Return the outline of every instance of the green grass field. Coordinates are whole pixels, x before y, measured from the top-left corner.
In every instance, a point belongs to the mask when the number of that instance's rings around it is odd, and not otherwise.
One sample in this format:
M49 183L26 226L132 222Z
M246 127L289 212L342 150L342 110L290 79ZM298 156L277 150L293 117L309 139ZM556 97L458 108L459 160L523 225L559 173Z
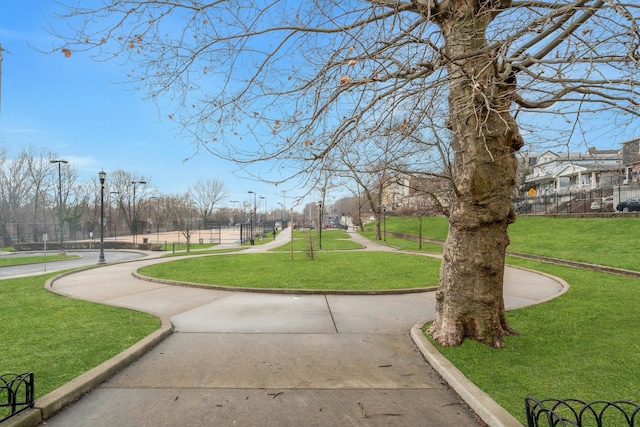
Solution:
M537 216L524 216L518 218L516 222L509 227L510 245L506 250L545 256L640 271L640 264L637 260L638 249L634 243L635 236L640 232L640 218L556 218ZM447 219L443 217L423 217L423 236L445 241L447 232ZM418 217L387 217L387 231L418 235ZM410 246L417 247L417 242L406 242ZM370 230L374 226L370 224L366 228Z
M509 258L509 264L522 266L564 278L570 285L570 289L565 295L546 303L506 313L508 321L521 335L516 337L507 337L505 348L498 350L468 340L458 347L436 347L468 378L526 425L523 407L526 395L541 398L575 398L587 401L598 400L628 400L640 402L638 383L640 376L640 317L636 314L640 303L640 280L626 277L513 258Z
M509 321L522 335L507 338L505 349L495 350L467 340L461 347L440 349L444 354L475 383L519 419L524 422L524 396L640 401L637 379L640 375L640 317L637 312L640 301L640 280L608 274L509 257L508 263L542 271L565 279L572 286L568 293L550 302L508 313ZM60 297L44 291L43 284L48 276L0 280L0 342L7 343L0 354L0 371L19 372L30 370L36 372L37 394L41 396L107 359L157 329L160 321L145 314ZM296 235L294 262L290 260L289 246L264 254L235 254L185 258L154 266L157 270L142 270L142 273L181 280L237 286L344 289L401 288L437 285L439 261L419 255L349 251L330 252L328 248L343 244L346 233L323 232L323 248L312 261L303 253L308 247L308 234ZM510 250L639 270L635 262L634 236L640 225L639 218L583 219L523 217L510 227L511 244ZM423 222L423 236L443 240L446 236L446 218L425 218ZM387 218L387 230L417 235L417 218L391 218ZM417 250L417 242L388 237L386 243L408 250ZM423 252L441 252L439 245L424 245Z
M366 252L320 252L315 260L311 260L301 253L295 254L293 262L288 253L241 254L182 259L141 268L138 273L148 276L194 283L235 287L325 290L356 290L407 289L423 287L437 286L440 260L424 256L398 253Z
M314 250L319 250L320 243L322 243L322 249L326 251L329 250L339 250L362 249L362 246L352 240L347 232L340 230L323 230L322 235L322 240L320 240L320 235L317 230L308 230L304 231L295 231L293 234L293 251L309 251L311 247ZM272 251L291 251L291 243L290 239L287 243L276 248Z
M2 347L0 354L0 373L34 372L36 397L44 395L116 355L159 328L161 322L156 318L144 313L66 298L49 292L43 286L47 279L59 273L44 275L0 280L0 340Z

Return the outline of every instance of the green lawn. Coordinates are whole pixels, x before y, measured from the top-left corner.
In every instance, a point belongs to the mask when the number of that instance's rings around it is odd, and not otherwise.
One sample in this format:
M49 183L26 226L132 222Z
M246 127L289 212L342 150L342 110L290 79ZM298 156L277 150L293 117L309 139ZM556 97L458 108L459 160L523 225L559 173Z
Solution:
M640 271L640 264L637 260L639 250L634 242L635 237L640 231L640 218L557 218L537 216L521 216L509 227L510 245L506 250L603 265ZM423 236L442 240L446 240L447 228L447 220L443 217L423 217ZM418 235L418 217L387 217L387 231ZM417 246L417 243L407 242L409 246ZM372 229L374 225L368 224L367 229ZM387 242L391 238L387 235Z
M528 395L540 398L577 398L583 400L628 400L640 402L640 390L637 385L640 377L640 317L637 313L640 302L640 280L631 278L509 257L508 263L548 273L563 278L571 285L569 292L553 301L507 313L508 322L522 335L506 338L506 347L498 350L467 340L462 346L445 348L437 346L443 354L473 382L525 424L524 399ZM629 243L640 227L640 218L574 218L520 217L510 228L510 250L636 270L640 270L634 245ZM447 221L442 218L424 218L423 231L425 236L445 240ZM410 234L417 229L417 218L387 218L387 230ZM416 243L411 241L401 242L393 241L394 245L410 250Z
M362 246L351 239L348 233L342 230L322 230L322 250L337 250L362 249ZM295 231L293 237L294 251L308 251L311 247L315 250L319 250L320 242L320 235L316 229L309 231ZM291 244L290 240L285 244L273 249L273 251L291 251Z
M176 242L172 243L160 243L163 250L168 251L187 251L187 249L190 251L197 251L210 249L214 248L217 244L205 243L201 244L192 242L187 246L186 242ZM197 241L197 237L191 239Z
M366 252L320 252L315 260L311 260L302 254L295 254L293 262L288 253L243 254L190 258L145 267L139 270L139 274L165 279L204 284L260 288L349 290L403 289L436 286L438 282L439 260L424 256L398 253Z
M545 272L565 279L572 286L565 295L546 303L507 313L508 322L522 335L515 337L507 337L505 348L497 350L468 340L458 347L437 347L468 378L526 425L523 408L525 396L540 398L577 398L585 401L602 400L628 400L640 402L640 389L637 382L640 377L640 317L637 312L640 305L640 280L626 277L519 259L509 258L509 263Z
M508 313L509 321L522 335L508 338L504 349L496 350L468 341L459 347L440 350L475 383L523 422L525 396L615 400L620 399L640 401L637 379L640 375L640 317L636 314L640 303L640 280L509 257L508 262L562 277L572 286L568 293L550 302ZM0 281L0 342L4 343L0 357L0 372L34 371L36 375L36 393L41 396L121 351L158 328L159 320L145 314L63 298L47 292L42 286L49 275ZM181 280L234 286L345 289L373 289L433 286L437 284L439 261L419 255L366 252L329 252L328 248L343 243L347 233L323 231L323 250L318 252L316 260L310 260L301 252L296 252L292 262L289 253L235 254L182 259L143 269L140 273ZM510 227L511 250L640 270L634 261L634 237L640 224L639 218L577 219L523 217ZM442 240L446 237L446 219L424 217L422 235ZM388 217L387 230L417 235L417 218ZM388 237L387 244L417 251L417 242ZM295 250L305 251L310 232L296 234ZM440 252L438 246L428 245L422 250Z
M386 230L394 232L418 236L420 229L420 218L416 216L397 217L395 216L386 216ZM422 218L422 236L445 241L447 234L447 230L448 218L441 216L438 217L426 216ZM365 225L366 229L374 230L375 223L369 223ZM381 230L384 228L381 224Z
M638 263L638 249L634 243L635 236L640 232L640 218L575 218L522 217L509 227L511 243L507 250L528 253L634 270L640 270L640 263Z
M441 244L422 242L422 248L417 240L410 240L394 237L388 234L386 240L386 244L401 250L441 254L443 251L443 247ZM360 234L375 242L375 231L365 231ZM383 241L378 241L378 243L383 243Z
M44 275L0 280L0 339L2 350L0 354L0 373L11 373L34 372L36 397L42 396L116 355L159 328L161 322L156 318L144 313L66 298L46 291L44 285L47 279L59 273Z

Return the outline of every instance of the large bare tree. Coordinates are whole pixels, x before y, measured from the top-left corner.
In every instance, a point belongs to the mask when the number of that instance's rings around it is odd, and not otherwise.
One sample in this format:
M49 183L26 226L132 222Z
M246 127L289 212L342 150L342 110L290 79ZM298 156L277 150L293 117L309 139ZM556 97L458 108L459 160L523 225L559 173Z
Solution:
M504 337L514 333L505 320L502 288L508 225L516 219L509 196L516 177L515 153L525 144L519 128L526 125L528 138L540 139L532 130L560 117L569 122L569 136L589 129L581 125L586 120L613 127L624 125L624 115L636 116L638 112L639 3L614 0L511 1L507 0L359 0L185 1L105 0L97 10L73 6L60 12L66 30L68 24L77 30L74 34L63 32L65 56L92 49L98 58L133 62L127 69L133 82L146 89L171 120L178 121L199 143L199 147L243 165L259 159L280 160L284 169L299 160L302 171L317 165L336 147L355 140L365 129L411 111L410 124L426 123L429 117L442 118L454 156L451 165L453 196L449 210L449 235L445 246L435 321L428 332L443 345L457 345L468 337L495 347L504 346ZM549 114L542 120L536 119L538 113Z
M191 201L198 211L205 225L211 220L211 216L215 208L218 204L226 195L225 193L224 182L215 178L210 178L212 179L199 180L189 188L189 193Z
M109 192L115 194L116 206L120 211L124 217L125 223L132 234L137 234L141 231L140 226L145 220L141 215L144 210L152 191L150 178L122 170L116 170L109 173L106 178L106 185Z
M0 234L3 246L10 246L12 242L10 231L7 228L7 224L26 214L25 207L28 201L31 188L29 181L29 171L27 167L28 156L23 152L13 159L8 157L7 151L4 147L0 147Z

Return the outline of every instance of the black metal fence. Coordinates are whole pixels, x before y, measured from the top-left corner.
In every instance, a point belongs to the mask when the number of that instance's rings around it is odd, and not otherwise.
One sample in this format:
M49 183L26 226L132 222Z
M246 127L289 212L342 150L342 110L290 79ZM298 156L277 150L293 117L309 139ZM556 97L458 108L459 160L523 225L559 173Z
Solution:
M55 243L60 241L60 223L56 222L34 223L26 223L12 222L5 225L5 230L13 243L24 243L43 242L46 237L48 242ZM92 239L97 241L100 237L100 228L99 224L88 222L75 223L63 222L63 242L74 242ZM192 242L201 241L211 243L221 243L221 230L228 229L233 229L237 227L216 223L194 223L189 228L189 232L192 236L196 236ZM138 227L138 236L150 241L159 240L154 237L160 233L177 231L181 229L173 224L150 224ZM130 235L131 231L124 226L115 227L106 225L104 229L104 235L105 239L117 240L119 236Z
M29 373L15 374L9 373L0 375L0 422L24 410L33 406L34 402L34 375L30 371Z
M595 189L572 192L562 192L550 194L543 194L539 193L532 197L527 196L512 199L516 210L519 214L562 214L585 213L615 212L617 206L621 201L625 201L634 197L640 197L640 187L636 185L630 185Z
M241 227L240 236L241 234L241 242L245 242L263 238L271 238L270 235L276 227L276 223L272 221L263 221L255 223L245 223L240 225Z
M528 427L540 427L544 426L557 427L589 427L593 426L602 427L635 426L637 420L640 421L640 405L634 402L626 401L600 401L586 402L576 399L550 399L538 400L532 397L526 397L525 404Z

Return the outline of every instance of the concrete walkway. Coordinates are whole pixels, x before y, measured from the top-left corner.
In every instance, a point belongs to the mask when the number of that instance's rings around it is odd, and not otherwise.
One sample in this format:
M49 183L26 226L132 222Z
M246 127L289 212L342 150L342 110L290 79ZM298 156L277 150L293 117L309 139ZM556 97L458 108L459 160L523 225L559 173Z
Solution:
M154 313L164 320L162 330L132 348L129 353L104 364L77 381L42 398L36 404L46 419L67 403L73 394L87 391L84 384L105 382L77 402L46 421L47 426L251 426L338 425L371 426L386 425L463 426L484 425L476 413L491 425L520 425L451 367L439 368L449 383L462 383L464 402L423 358L431 358L428 343L421 341L415 327L434 317L434 292L395 295L289 295L216 290L167 285L135 279L131 273L143 266L168 260L148 259L106 266L61 277L52 284L53 291L72 297ZM509 308L525 306L559 295L565 287L555 279L527 271L508 268L505 277L505 302ZM243 253L259 252L281 244L290 236L286 229L276 241L246 249ZM376 244L354 233L351 237L367 246L366 250L393 250L388 247ZM446 364L435 354L435 366Z

